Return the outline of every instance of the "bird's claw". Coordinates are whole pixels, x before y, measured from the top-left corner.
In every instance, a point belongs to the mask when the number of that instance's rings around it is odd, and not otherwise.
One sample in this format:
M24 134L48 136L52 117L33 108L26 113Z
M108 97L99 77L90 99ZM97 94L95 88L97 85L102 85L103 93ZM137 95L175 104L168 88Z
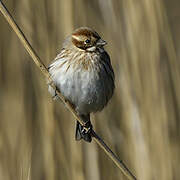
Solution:
M83 133L81 134L89 134L91 131L93 127L92 126L91 122L89 120L83 127L81 132Z

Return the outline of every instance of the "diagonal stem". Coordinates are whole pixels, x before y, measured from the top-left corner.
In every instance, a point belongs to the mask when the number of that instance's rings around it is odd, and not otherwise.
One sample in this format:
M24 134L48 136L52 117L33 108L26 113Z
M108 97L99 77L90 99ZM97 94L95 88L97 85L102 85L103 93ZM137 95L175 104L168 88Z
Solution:
M108 146L101 137L98 136L94 130L92 130L91 135L96 139L94 139L96 142L106 153L112 160L116 165L125 175L126 176L131 180L137 180L136 178L124 163L123 161L119 159L119 157L115 154L114 153Z
M73 115L81 124L81 125L85 125L72 106L70 102L66 100L63 96L57 89L51 78L49 73L47 69L39 57L36 53L31 45L20 28L15 21L4 4L3 4L1 0L0 1L0 10L4 17L7 21L16 34L27 51L33 60L36 65L41 71L43 74L48 80L53 89L56 90L57 95L58 95L68 109ZM106 144L96 133L93 129L91 133L95 141L106 153L117 166L129 180L136 180L136 178L126 166L113 152Z

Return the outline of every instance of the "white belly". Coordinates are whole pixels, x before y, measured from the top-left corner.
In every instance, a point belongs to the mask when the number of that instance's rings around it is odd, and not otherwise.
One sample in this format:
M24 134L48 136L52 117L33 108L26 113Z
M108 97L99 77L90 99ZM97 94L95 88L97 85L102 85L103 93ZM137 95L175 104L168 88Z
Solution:
M102 110L104 106L105 106L112 95L113 91L113 89L109 87L111 86L110 80L103 68L100 72L93 68L90 72L81 68L76 69L76 70L71 66L70 66L67 71L67 67L63 66L58 70L53 71L53 68L49 70L55 83L57 87L66 99L67 99L75 106L76 110L80 114L86 114ZM54 92L51 87L48 88L52 95Z

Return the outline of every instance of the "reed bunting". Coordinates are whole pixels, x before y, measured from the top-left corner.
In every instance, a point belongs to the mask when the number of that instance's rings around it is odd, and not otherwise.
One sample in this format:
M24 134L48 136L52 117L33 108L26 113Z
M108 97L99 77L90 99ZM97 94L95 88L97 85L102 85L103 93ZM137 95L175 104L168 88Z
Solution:
M104 49L104 47L107 43L103 40L101 38L97 32L89 28L85 27L82 27L75 30L64 42L63 47L61 51L57 56L53 62L49 65L48 69L52 79L58 89L62 94L74 107L76 111L85 123L85 129L77 120L75 139L78 140L83 139L88 142L92 141L91 132L92 126L90 120L90 113L100 111L105 107L112 96L115 87L114 82L114 73L111 65L110 58L108 54ZM57 96L55 91L49 84L49 91L53 97Z

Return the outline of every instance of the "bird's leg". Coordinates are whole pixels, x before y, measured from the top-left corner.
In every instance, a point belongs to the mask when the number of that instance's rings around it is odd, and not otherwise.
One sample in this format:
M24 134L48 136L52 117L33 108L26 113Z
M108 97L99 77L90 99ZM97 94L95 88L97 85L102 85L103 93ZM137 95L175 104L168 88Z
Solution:
M93 127L90 120L90 114L86 114L88 115L80 115L81 118L84 123L84 125L81 125L81 133L84 134L89 134Z

